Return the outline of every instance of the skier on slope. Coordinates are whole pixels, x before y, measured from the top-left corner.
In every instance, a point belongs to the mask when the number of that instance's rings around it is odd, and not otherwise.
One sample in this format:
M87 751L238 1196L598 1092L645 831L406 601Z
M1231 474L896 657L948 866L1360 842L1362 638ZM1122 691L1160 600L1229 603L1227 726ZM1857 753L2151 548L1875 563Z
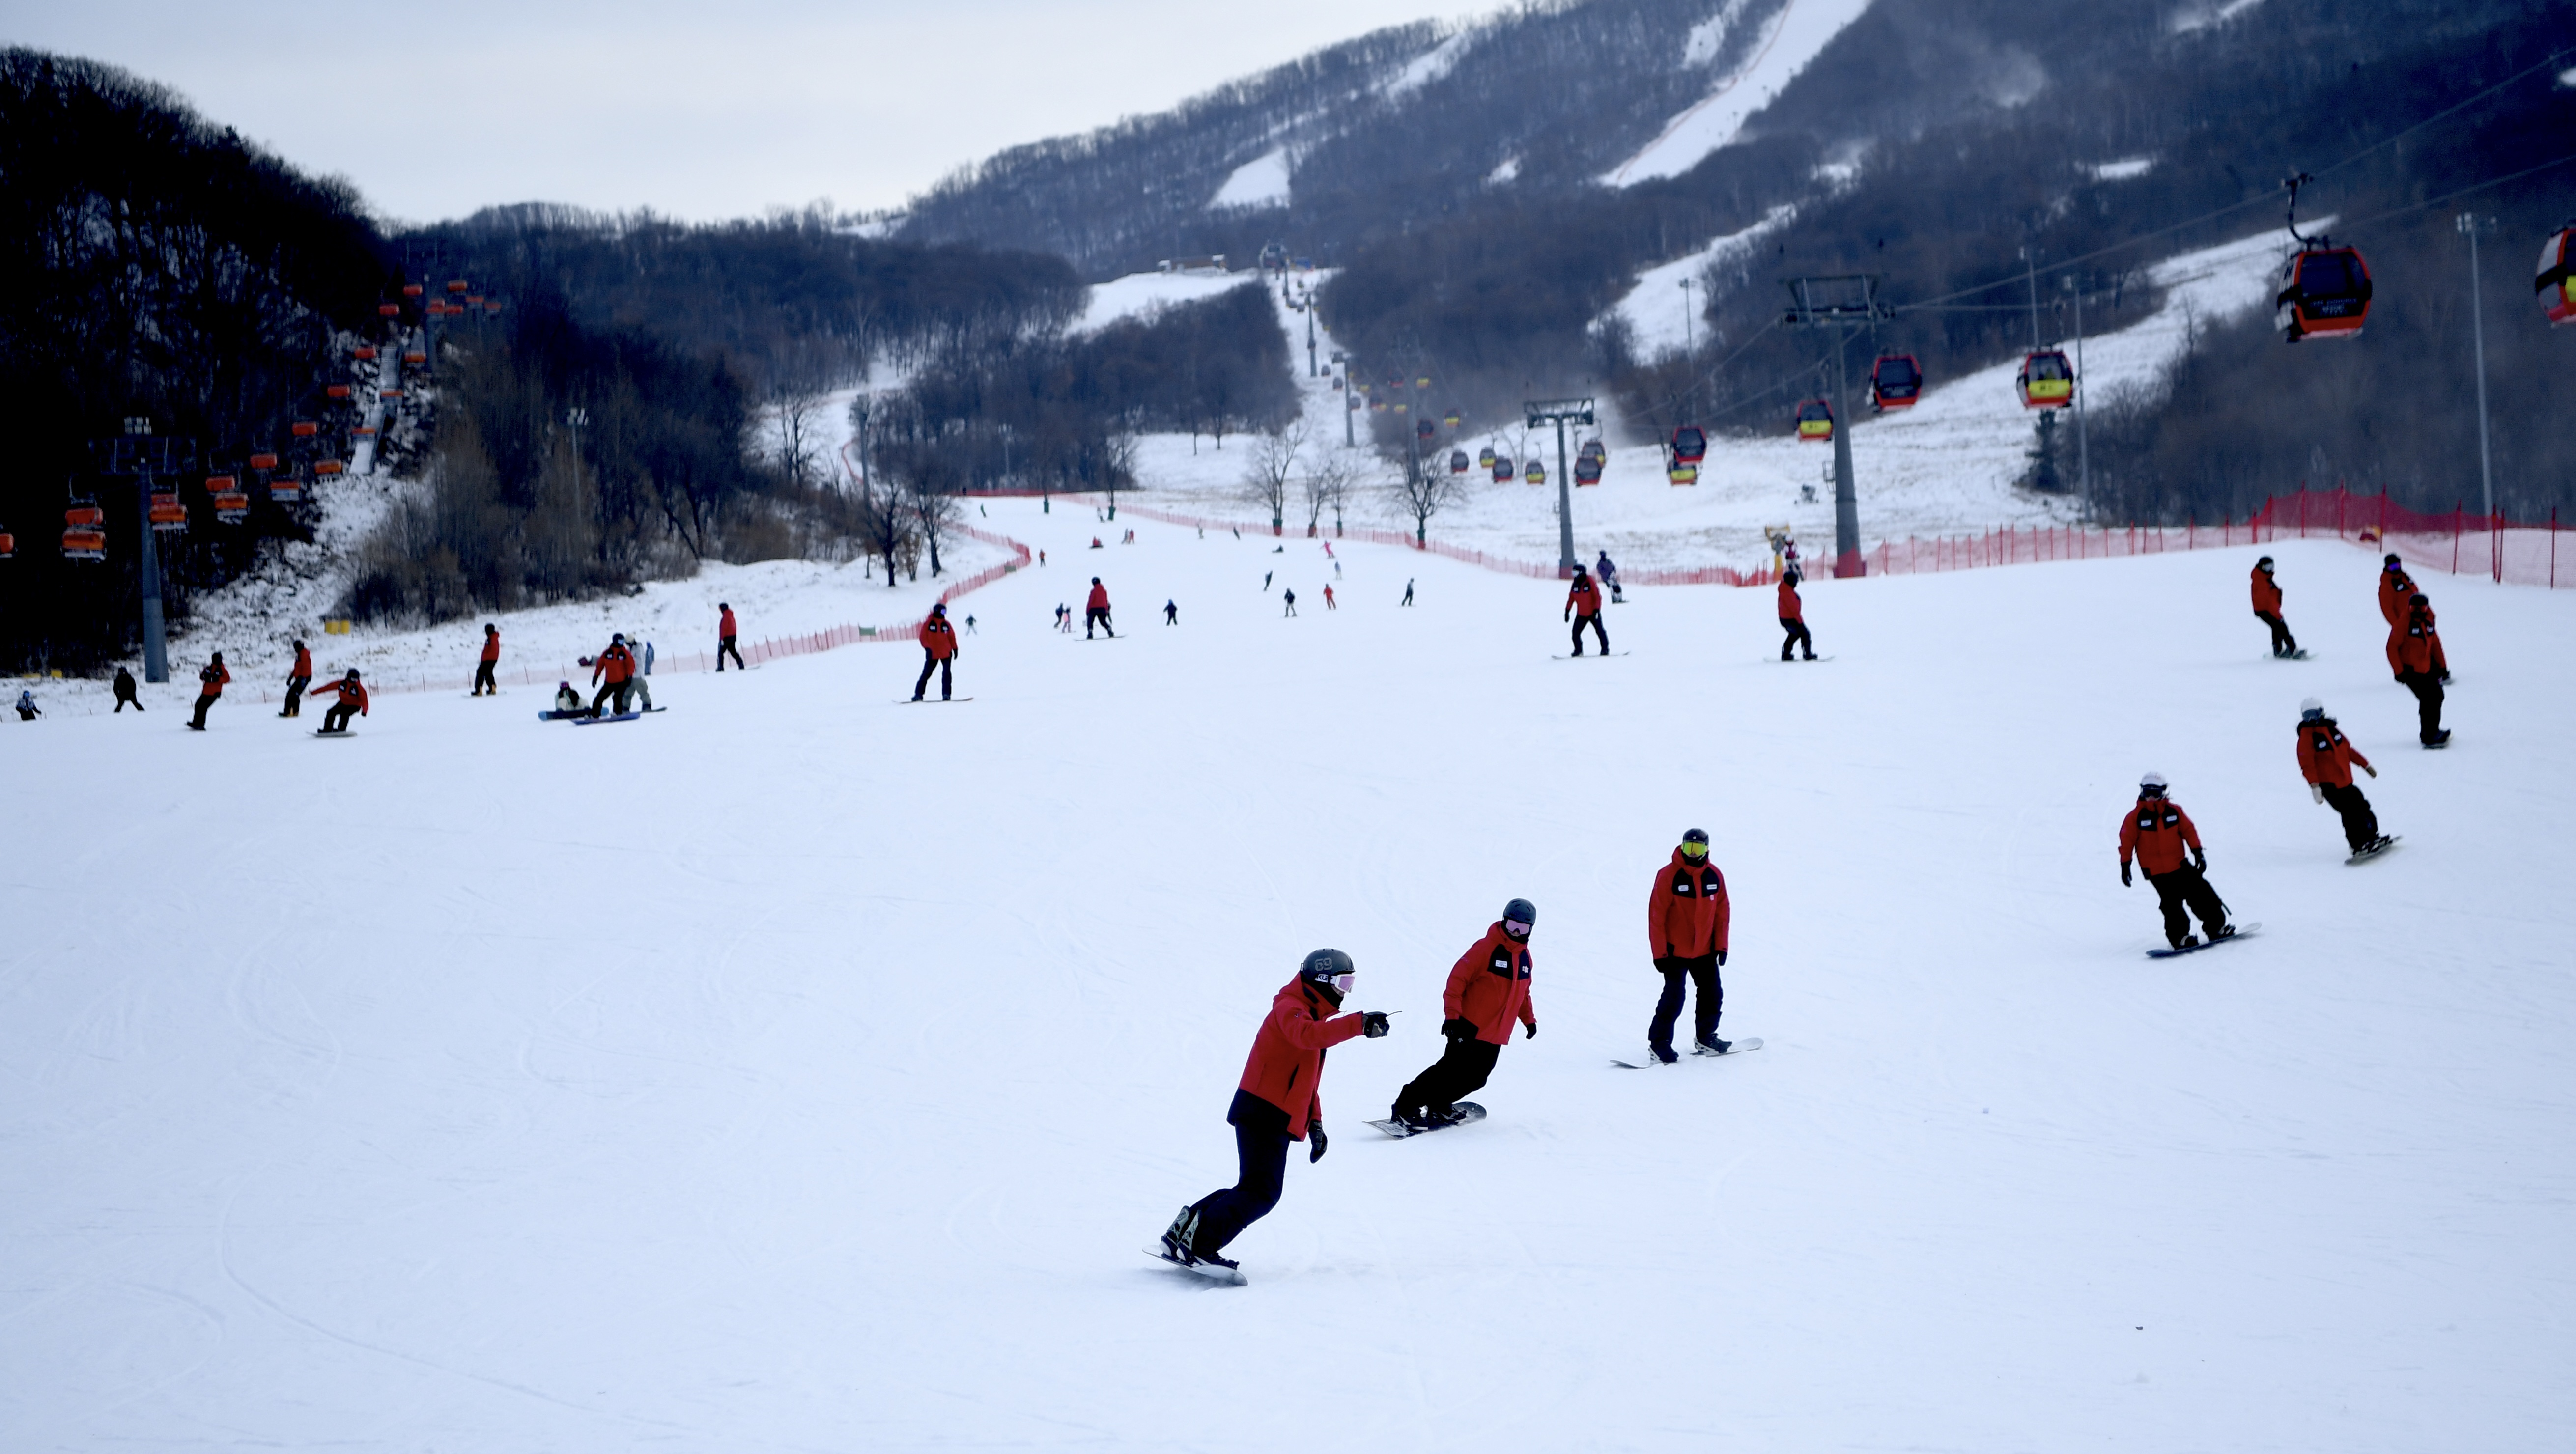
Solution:
M952 665L960 650L954 628L947 620L945 602L935 603L920 629L918 638L925 651L925 660L911 700L921 702L934 669L940 673L943 701L950 700Z
M1415 582L1413 578L1408 578L1404 596L1400 604L1405 607L1410 607L1414 604Z
M634 660L623 633L615 633L610 647L599 654L594 663L593 682L599 689L590 704L590 715L601 716L601 705L613 702L613 713L623 715L626 711L630 690L629 683L634 671Z
M1161 1255L1182 1265L1209 1264L1230 1270L1238 1265L1219 1254L1244 1228L1274 1208L1281 1194L1288 1144L1295 1140L1310 1140L1309 1163L1321 1160L1327 1148L1318 1093L1327 1048L1355 1037L1382 1038L1391 1024L1382 1011L1335 1015L1352 987L1356 969L1349 955L1335 949L1319 949L1306 956L1292 980L1277 992L1255 1039L1226 1120L1235 1128L1239 1162L1238 1181L1183 1208L1161 1238Z
M1595 632L1603 656L1610 654L1605 629L1600 619L1602 603L1599 589L1581 564L1573 566L1569 593L1562 619L1572 619L1572 656L1584 656L1582 634L1587 625Z
M1606 554L1606 549L1598 553L1594 575L1609 588L1611 603L1624 603L1624 596L1618 578L1616 566Z
M1796 590L1803 577L1794 567L1782 575L1777 587L1778 620L1786 635L1781 649L1780 660L1790 661L1793 646L1803 648L1805 660L1815 661L1812 636L1803 619L1802 601Z
M198 673L202 690L194 705L194 715L188 726L193 730L206 731L206 717L209 710L218 700L223 689L231 680L221 652L212 652L209 664Z
M2206 855L2191 819L2167 797L2167 782L2161 774L2150 771L2141 778L2137 802L2124 820L2119 837L2120 874L2124 886L2132 885L2132 857L2156 890L2169 946L2179 950L2197 945L2201 939L2189 933L2190 921L2185 910L2197 915L2211 943L2237 932L2227 920L2226 907L2205 877Z
M2387 650L2397 680L2414 694L2418 702L2419 740L2427 748L2446 746L2452 734L2440 725L2444 698L2443 683L2450 675L2428 596L2418 591L2412 595L2403 622L2392 631Z
M2297 644L2282 615L2283 594L2274 576L2274 559L2267 555L2259 559L2251 572L2250 581L2253 613L2270 629L2272 654L2276 657L2292 657L2298 652Z
M1167 626L1177 625L1177 606L1175 600L1168 599L1164 611Z
M2352 769L2357 766L2375 779L2376 771L2363 754L2349 743L2319 698L2310 697L2301 703L2297 750L2299 766L2316 802L2331 804L2339 814L2350 851L2355 854L2387 845L2370 804L2353 780Z
M1324 597L1328 610L1337 610L1337 604L1334 591L1330 583L1327 583L1324 588Z
M500 654L500 638L496 623L487 623L484 629L485 635L471 692L471 696L498 695L496 669Z
M1296 598L1293 588L1285 588L1283 591L1284 607L1283 617L1293 617L1297 615L1295 607Z
M1535 1037L1536 1021L1529 991L1533 960L1526 946L1536 919L1533 905L1516 897L1508 902L1501 917L1454 964L1444 991L1442 1031L1448 1043L1439 1059L1400 1090L1390 1116L1416 1132L1455 1123L1457 1099L1486 1085L1516 1019L1525 1028L1525 1038Z
M2402 628L2408 600L2416 593L2417 587L2403 569L2398 555L2392 552L2385 555L2378 585L2378 600L2382 615L2393 631Z
M135 680L127 668L119 665L113 684L116 705L113 712L120 714L129 703L139 712L145 709L140 701Z
M1650 1049L1658 1063L1676 1063L1673 1035L1687 985L1695 987L1693 1053L1725 1053L1732 1045L1715 1035L1724 1004L1721 970L1728 952L1731 907L1724 876L1709 860L1709 839L1703 829L1687 829L1668 864L1657 871L1648 906L1650 954L1665 983L1649 1028Z
M300 717L301 697L309 687L314 674L309 651L301 638L292 641L295 655L285 687L284 704L279 716L283 718Z
M747 665L740 654L737 643L738 625L734 612L728 603L720 602L719 643L716 668L719 673L723 671L725 656L730 655L738 669L747 670Z
M1085 639L1092 639L1094 625L1113 639L1116 635L1111 625L1109 596L1099 577L1091 577L1091 588L1087 601L1085 616Z
M332 684L337 700L326 710L322 732L335 734L347 731L352 717L367 715L369 700L358 669L350 668L342 679Z
M23 722L35 720L41 713L32 695L32 689L23 689L15 705L15 709Z

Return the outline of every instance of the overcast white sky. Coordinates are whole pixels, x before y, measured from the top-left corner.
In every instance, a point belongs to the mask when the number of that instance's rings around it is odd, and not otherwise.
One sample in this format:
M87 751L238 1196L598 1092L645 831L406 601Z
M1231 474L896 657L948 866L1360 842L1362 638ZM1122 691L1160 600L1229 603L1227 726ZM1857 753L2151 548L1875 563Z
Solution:
M0 0L0 40L107 61L176 88L209 117L267 145L305 169L348 176L386 217L417 222L461 215L486 204L537 199L712 219L828 197L846 211L891 207L952 169L1008 145L1161 109L1186 96L1337 40L1413 19L1481 13L1492 0L1295 0L1275 5L1176 0L516 0L381 4L197 0Z

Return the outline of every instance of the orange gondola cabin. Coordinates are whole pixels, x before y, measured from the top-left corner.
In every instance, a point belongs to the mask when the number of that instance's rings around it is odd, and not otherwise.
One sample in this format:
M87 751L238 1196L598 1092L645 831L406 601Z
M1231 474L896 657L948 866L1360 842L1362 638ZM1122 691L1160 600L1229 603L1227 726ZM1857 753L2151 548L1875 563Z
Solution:
M2025 408L2065 408L2072 400L2075 381L2074 370L2065 353L2059 350L2040 350L2028 355L2017 377L2017 390Z
M1918 402L1924 377L1914 357L1909 355L1890 355L1877 358L1872 370L1870 385L1872 406L1876 411L1885 412L1906 409Z
M2288 258L2276 302L2276 324L2287 342L2356 336L2364 327L2374 288L2362 255L2355 248L2323 246L2322 239Z

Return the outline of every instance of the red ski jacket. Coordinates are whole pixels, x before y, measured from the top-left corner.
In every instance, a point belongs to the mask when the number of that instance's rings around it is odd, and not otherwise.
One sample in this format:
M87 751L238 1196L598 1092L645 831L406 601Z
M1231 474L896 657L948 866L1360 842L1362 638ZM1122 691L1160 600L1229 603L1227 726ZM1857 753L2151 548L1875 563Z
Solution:
M1479 1040L1499 1045L1508 1044L1514 1020L1535 1027L1535 1015L1530 999L1530 980L1533 961L1525 943L1510 938L1499 919L1455 964L1447 983L1443 1003L1445 1020L1463 1018L1477 1024Z
M309 681L313 674L309 650L298 650L293 666L290 670L290 677L303 679Z
M1335 1016L1325 999L1294 977L1274 997L1272 1007L1257 1033L1238 1087L1285 1112L1291 1140L1303 1140L1308 1125L1320 1120L1321 1110L1317 1092L1327 1048L1365 1033L1364 1017L1357 1013Z
M946 660L955 655L957 645L954 627L941 616L932 616L925 620L918 634L919 641L933 659Z
M2439 676L2448 669L2435 623L2435 616L2429 606L2415 609L2402 628L2392 633L2389 649L2392 664L2400 676L2408 672Z
M720 639L730 640L738 635L735 613L728 608L722 611L719 627Z
M1570 589L1567 601L1567 613L1588 616L1597 615L1601 609L1601 598L1598 586L1588 575L1577 580Z
M2300 723L2297 756L2305 782L2313 784L2349 787L2353 782L2352 771L2355 765L2369 767L2368 759L2348 742L2332 718Z
M634 658L624 645L612 645L595 658L593 682L598 684L604 675L608 684L619 684L628 681L634 674Z
M482 648L480 660L489 663L497 662L500 656L500 635L496 632L487 632Z
M1108 594L1104 585L1093 585L1087 600L1087 610L1109 610L1110 603Z
M1676 847L1668 864L1657 872L1647 911L1651 956L1699 958L1727 949L1731 911L1723 874L1709 861L1692 862Z
M326 685L336 691L339 705L356 707L362 716L368 713L369 699L363 684L342 678Z
M1801 600L1794 586L1784 578L1777 585L1778 617L1783 620L1803 620Z
M2401 627L2405 619L2408 605L2417 588L2410 578L2401 570L2383 568L2378 587L2379 604L2384 618L2392 628Z
M199 673L203 695L211 698L219 696L222 690L231 680L228 669L220 664L211 663Z
M2256 566L2251 573L2251 588L2252 608L2255 613L2277 615L2281 612L2283 596L2271 573Z
M2123 822L2120 837L2120 858L2124 867L2134 858L2149 876L2172 872L2182 867L2186 859L2185 847L2200 849L2202 845L2192 822L2179 806L2168 800L2141 797Z

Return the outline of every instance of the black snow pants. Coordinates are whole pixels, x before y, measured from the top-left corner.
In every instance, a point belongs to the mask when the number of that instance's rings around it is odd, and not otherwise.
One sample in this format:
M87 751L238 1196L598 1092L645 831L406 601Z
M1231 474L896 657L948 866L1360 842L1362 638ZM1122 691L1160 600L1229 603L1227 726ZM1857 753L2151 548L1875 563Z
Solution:
M943 701L950 699L952 680L950 659L938 657L925 650L925 664L917 680L912 700L921 700L934 670L940 674Z
M300 705L302 697L310 683L310 677L290 677L287 681L283 708L280 715L284 717L300 717Z
M115 712L120 713L129 704L133 705L139 712L145 710L139 699L134 693L120 691L116 698Z
M2156 889L2168 944L2179 949L2190 928L2186 907L2200 919L2204 939L2214 938L2216 930L2226 923L2226 910L2218 895L2199 870L2186 863L2169 873L2147 875L2149 882Z
M2267 625L2271 633L2273 655L2279 656L2291 655L2299 649L2283 618L2275 612L2257 611L2255 615Z
M2358 852L2376 839L2379 830L2375 814L2357 784L2340 786L2328 784L2323 786L2324 799L2339 813L2347 841L2352 851Z
M602 685L591 703L590 711L593 716L601 715L601 706L613 697L613 711L618 714L626 712L630 688L627 682L615 682Z
M1114 637L1115 633L1110 624L1110 613L1106 608L1086 609L1085 618L1085 634L1087 638L1092 636L1094 626L1108 635Z
M1659 1052L1673 1050L1672 1038L1687 986L1696 986L1697 997L1694 1009L1694 1041L1705 1041L1715 1034L1722 1012L1723 988L1715 955L1659 958L1655 962L1665 981L1649 1031L1649 1045Z
M334 733L346 731L359 712L355 706L335 704L326 711L322 731Z
M1609 650L1605 629L1597 612L1579 615L1574 619L1571 632L1573 653L1580 656L1583 652L1582 635L1587 625L1594 631L1602 654L1607 655Z
M727 656L731 656L737 668L747 670L747 667L738 649L736 636L725 636L720 638L717 665L716 670L720 673L724 668L724 661Z
M1781 651L1781 661L1791 660L1793 647L1801 647L1807 658L1812 660L1814 656L1812 636L1801 618L1779 617L1778 621L1786 634Z
M1450 1040L1439 1059L1400 1090L1395 1106L1400 1113L1428 1108L1446 1114L1459 1098L1485 1086L1496 1064L1501 1046L1472 1036Z
M1227 1119L1235 1128L1239 1162L1238 1183L1203 1197L1190 1208L1198 1217L1192 1251L1201 1255L1221 1252L1245 1227L1273 1210L1281 1195L1289 1140L1286 1112L1250 1092L1238 1089Z
M198 730L205 730L207 712L218 699L215 694L202 694L195 702L191 726Z
M2419 740L2427 745L2441 738L2441 715L2445 692L2436 674L2407 671L2398 678L2417 698L2419 718Z
M496 661L479 661L473 685L473 695L481 695L486 693L497 694Z

